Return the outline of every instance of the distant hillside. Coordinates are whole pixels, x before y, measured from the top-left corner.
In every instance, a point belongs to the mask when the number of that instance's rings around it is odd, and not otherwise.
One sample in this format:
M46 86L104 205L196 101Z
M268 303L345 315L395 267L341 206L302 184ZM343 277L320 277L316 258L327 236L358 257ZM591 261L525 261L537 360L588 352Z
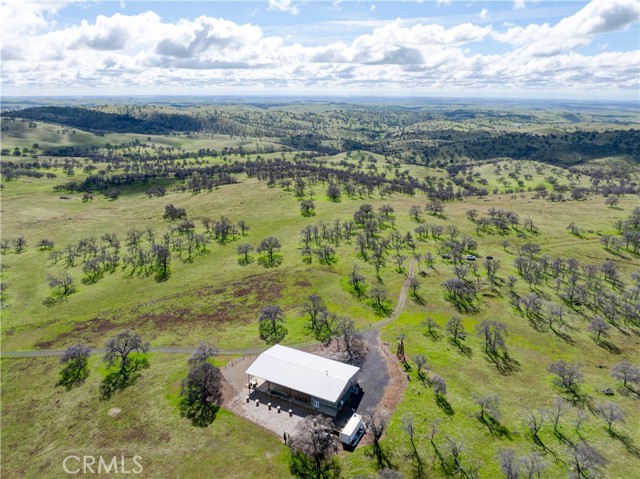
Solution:
M190 115L153 113L144 118L138 118L128 114L107 113L91 109L79 107L69 107L47 106L28 108L4 113L4 117L23 118L30 120L55 123L94 132L132 133L147 134L165 134L175 131L197 131L202 129L202 121Z

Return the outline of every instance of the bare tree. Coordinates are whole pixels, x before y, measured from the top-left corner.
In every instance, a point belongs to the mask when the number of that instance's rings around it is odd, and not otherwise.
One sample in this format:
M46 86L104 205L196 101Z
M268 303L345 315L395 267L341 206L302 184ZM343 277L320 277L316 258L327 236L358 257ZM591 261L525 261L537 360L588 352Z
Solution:
M607 401L600 404L596 407L596 412L604 419L608 426L608 430L611 431L612 425L615 422L624 422L625 416L622 410L618 404L610 401Z
M300 208L302 215L303 216L307 217L312 216L314 215L314 211L315 205L313 201L308 199L304 200L302 200L300 204Z
M433 389L436 397L436 400L442 404L446 405L444 396L447 394L447 385L445 380L439 375L433 374L430 378L429 382Z
M387 291L383 286L379 285L374 285L369 292L369 296L374 302L374 306L378 309L383 309L387 300L387 295L388 295Z
M365 278L359 273L358 268L356 264L354 264L351 272L349 276L349 282L358 296L361 296L363 293L363 286L365 283Z
M254 249L252 245L247 243L245 243L237 246L237 251L238 255L243 255L243 257L241 261L242 264L248 264L249 262L249 253Z
M608 336L608 332L611 327L608 323L601 318L597 316L590 322L588 327L588 331L596 335L596 340L600 342L601 335Z
M623 386L627 388L629 384L640 385L640 368L627 361L621 361L612 367L610 375L612 377L623 381Z
M415 465L415 477L421 478L425 477L424 463L418 451L416 444L416 439L417 433L413 416L409 413L407 413L402 416L402 428L406 433L408 437L411 449L411 455L413 458Z
M545 469L547 468L547 464L539 453L533 451L531 454L520 457L520 469L523 479L541 479L548 476L545 475Z
M295 431L290 437L288 442L291 452L290 472L296 477L305 478L311 477L319 479L338 477L339 467L334 458L338 451L338 437L331 433L335 426L330 419L321 415L311 415L306 417L296 425Z
M474 393L472 395L474 403L481 409L477 417L482 421L487 423L487 419L494 421L498 421L500 419L501 415L499 408L499 398L497 394L480 396Z
M551 407L546 410L546 414L553 426L554 433L559 434L558 428L561 417L566 413L570 406L570 404L565 400L561 398L556 396L553 401Z
M369 408L364 415L364 420L367 431L371 436L373 451L373 455L376 457L378 469L382 470L385 466L390 467L389 459L387 458L381 443L381 439L389 419L389 415L383 411L379 411L374 408Z
M542 443L538 435L540 430L544 423L544 414L539 411L527 410L525 413L525 418L526 424L535 442Z
M431 336L432 338L437 339L439 336L439 332L438 332L440 328L439 324L432 318L428 318L421 322L421 326L425 327L427 330L427 334Z
M353 320L347 317L340 317L334 330L338 341L341 341L344 348L345 357L344 361L350 364L359 366L363 364L368 351L368 345L364 338L357 329Z
M574 479L589 479L599 477L601 477L601 468L607 463L598 451L583 441L571 448L571 462L570 477Z
M284 324L285 320L283 311L278 305L269 305L262 308L258 319L259 323L259 328L260 338L269 344L279 343L287 334L287 330Z
M196 349L194 353L189 359L188 361L190 365L194 365L203 362L207 361L215 356L219 354L219 349L211 343L201 342Z
M412 357L413 360L416 365L417 371L416 370L418 377L422 380L424 380L424 372L430 369L427 358L424 354L418 354Z
M498 354L499 351L506 351L506 344L504 338L508 332L505 324L496 320L483 320L477 327L477 334L485 339L485 352L492 354Z
M520 479L520 471L521 465L518 460L517 456L514 449L508 448L506 449L500 449L498 452L498 459L500 467L506 479Z
M133 383L137 377L140 369L149 367L149 363L145 354L149 349L149 343L143 341L139 334L135 331L127 329L120 332L108 340L105 344L105 354L102 360L110 370L105 377L101 385L101 392L104 397L110 397L117 389L123 389Z
M452 316L447 322L445 327L447 332L453 337L453 341L455 344L459 344L459 341L465 339L466 331L464 326L462 322L462 318L458 316Z
M88 361L91 348L80 344L69 346L60 359L60 363L64 365L60 373L60 378L58 385L64 386L68 390L85 382L89 374L88 365Z
M420 281L414 276L410 276L408 283L410 288L412 289L412 293L414 297L418 298L417 290L420 286Z
M313 294L307 297L307 301L303 305L303 313L309 316L309 329L315 334L317 334L319 327L318 320L323 312L327 311L326 305L320 296L315 294Z
M583 376L581 372L581 365L578 363L568 363L563 360L560 360L551 364L548 369L551 372L558 376L554 379L554 384L562 389L575 394L580 387L583 380Z
M275 258L276 252L280 250L281 244L279 240L275 237L269 236L261 241L260 245L258 246L257 251L259 253L265 252L267 255L267 263L270 267L275 264Z
M57 276L49 275L48 278L49 285L53 290L53 295L58 298L62 299L66 298L70 295L76 291L75 283L72 277L67 273L65 272Z
M206 360L212 352L212 345L201 344L196 353L189 361L191 365L188 375L182 382L180 407L181 415L191 420L193 426L207 427L214 419L222 401L222 375L219 369Z

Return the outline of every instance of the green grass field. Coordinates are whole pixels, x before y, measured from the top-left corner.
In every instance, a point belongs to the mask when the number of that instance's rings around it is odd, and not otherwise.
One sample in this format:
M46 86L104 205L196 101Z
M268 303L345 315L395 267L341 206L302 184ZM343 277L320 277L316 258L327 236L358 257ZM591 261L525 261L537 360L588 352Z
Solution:
M177 182L165 181L169 193L161 198L146 198L147 185L121 188L121 196L113 202L96 193L92 202L82 202L82 195L53 191L53 187L68 180L60 168L56 178L22 178L2 183L2 240L25 236L28 248L19 254L9 250L2 258L2 282L8 286L2 316L2 350L61 349L79 341L97 347L122 328L134 328L154 346L194 346L205 339L224 349L264 347L258 335L257 317L264 304L278 304L285 310L288 332L284 345L311 341L300 308L309 294L322 295L332 312L352 317L362 329L381 319L369 304L353 295L345 278L356 263L370 286L376 282L374 267L357 256L355 240L337 247L337 262L330 266L303 262L298 237L303 226L349 219L362 203L393 205L398 232L412 232L418 224L409 215L410 206L428 203L426 195L350 198L343 195L339 202L328 201L323 184L314 185L315 217L302 217L294 193L239 175L239 183L196 195L173 190ZM450 264L438 258L436 240L416 241L418 253L432 252L437 258L433 268L419 264L429 275L419 278L421 305L411 296L401 316L382 330L381 338L395 346L400 335L405 335L407 356L426 354L433 373L445 378L448 388L447 400L453 412L437 406L432 389L419 380L413 367L410 382L382 441L394 465L410 478L412 471L408 440L401 426L403 414L413 414L419 436L417 445L432 477L444 477L425 436L430 421L441 420L435 441L443 448L445 435L464 440L463 464L481 460L480 477L500 477L495 453L508 446L523 454L538 450L548 464L548 477L566 477L568 446L556 437L547 421L539 435L547 450L533 442L524 423L525 411L548 408L558 393L546 368L554 360L580 361L585 378L582 389L591 408L608 399L620 405L628 420L612 427L619 435L611 437L603 420L586 410L589 418L579 433L606 458L608 478L631 477L639 468L638 398L608 376L611 366L622 360L639 363L640 333L634 327L613 328L609 341L616 349L603 349L586 330L593 313L585 308L568 311L570 343L547 331L537 331L509 302L507 286L490 291L482 263L478 260L478 278L484 282L477 313L461 314L468 332L466 355L448 340L442 328L439 340L427 337L420 323L430 316L442 326L457 312L444 295L441 283L454 275ZM223 409L208 429L195 428L179 415L177 405L180 382L187 370L186 357L155 353L138 383L108 400L99 400L98 387L102 371L98 356L92 357L90 379L82 386L69 392L55 386L59 367L56 358L2 359L2 477L62 477L61 461L67 454L143 455L145 477L161 478L186 477L286 477L288 454L280 439ZM639 199L625 196L614 209L604 205L602 197L552 203L526 193L515 196L501 192L517 180L508 176L518 162L501 161L499 175L494 164L477 165L470 169L502 193L445 204L445 218L423 214L421 222L455 227L478 240L477 254L500 260L499 279L516 274L514 261L518 247L530 241L539 244L544 255L578 259L582 264L615 261L626 284L640 267L640 259L625 250L615 254L602 248L599 234L615 233L614 221L627 218ZM57 249L81 239L115 232L123 243L127 230L153 228L159 238L170 225L161 215L169 202L184 209L202 232L202 219L226 216L232 221L246 220L250 227L247 235L227 244L209 243L208 252L188 263L173 257L170 279L158 283L153 276L126 275L120 268L93 284L83 284L80 262L69 270L79 290L54 306L42 304L50 293L46 278L65 269L34 246L44 237L54 241ZM501 374L484 352L482 340L475 335L475 327L482 319L498 319L508 326L507 346L517 366L510 375ZM490 208L508 209L534 221L538 233L479 234L465 213L472 208L485 216ZM3 147L97 142L90 133L76 132L72 141L41 124L20 137L16 129L3 138ZM255 247L266 236L276 236L282 243L282 264L272 268L262 267L254 250L249 265L239 264L236 246L247 241ZM519 176L532 188L554 174L561 185L588 186L587 177L539 163L522 162ZM477 418L471 394L496 393L501 399L503 435L493 435ZM344 477L376 477L369 446L339 456ZM406 277L390 260L380 274L393 308ZM236 145L237 140L169 138L154 138L155 143L191 148ZM578 408L571 407L561 421L561 431L574 444L581 439L572 427ZM402 164L414 176L447 177L444 171ZM540 285L538 292L546 301L561 303L551 284ZM98 141L121 143L142 135L106 137ZM572 235L566 228L572 221L584 231L582 238ZM521 278L515 289L519 295L529 294L529 287ZM616 394L610 399L600 391L611 386ZM123 410L115 419L106 414L115 407ZM338 163L346 154L324 159ZM355 153L348 162L356 162L360 155ZM74 180L85 176L77 169Z

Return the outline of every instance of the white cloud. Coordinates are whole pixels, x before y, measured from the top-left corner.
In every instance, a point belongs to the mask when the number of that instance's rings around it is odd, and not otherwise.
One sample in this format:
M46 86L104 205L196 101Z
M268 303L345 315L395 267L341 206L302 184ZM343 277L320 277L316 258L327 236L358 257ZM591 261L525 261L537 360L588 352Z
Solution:
M485 19L488 17L488 13L489 13L487 9L485 8L484 8L480 11L479 16L480 18L484 20Z
M452 0L436 0L437 5L450 5L452 2Z
M514 0L513 3L513 9L516 10L521 10L526 8L526 1L524 0Z
M376 11L376 7L375 5L371 5L369 10L371 11L369 12L374 12Z
M291 0L269 0L269 9L276 10L283 12L289 13L296 16L299 12L299 8L292 4Z
M334 91L354 89L358 91L455 92L502 95L510 92L567 91L567 85L579 85L580 91L637 93L639 73L638 51L622 52L601 51L597 54L581 55L572 52L576 47L589 44L600 33L624 29L637 21L638 5L634 0L596 0L555 24L504 25L495 30L492 26L464 23L447 27L428 22L409 25L403 20L372 24L368 32L348 41L319 42L311 46L266 33L261 27L208 16L170 22L150 11L134 15L118 13L73 25L56 25L52 15L61 4L37 8L28 5L15 22L6 26L12 33L2 32L2 89L8 94L54 92L114 93L123 92L212 92L239 88L242 92L275 89L296 89L316 91ZM482 53L482 43L490 39L508 45L508 52L499 54Z
M638 21L640 14L640 4L635 0L594 0L575 14L564 18L555 25L543 24L531 24L525 27L517 26L511 27L504 33L497 32L493 34L495 40L522 48L522 54L541 55L552 55L581 46L590 44L596 34L611 31L621 30Z

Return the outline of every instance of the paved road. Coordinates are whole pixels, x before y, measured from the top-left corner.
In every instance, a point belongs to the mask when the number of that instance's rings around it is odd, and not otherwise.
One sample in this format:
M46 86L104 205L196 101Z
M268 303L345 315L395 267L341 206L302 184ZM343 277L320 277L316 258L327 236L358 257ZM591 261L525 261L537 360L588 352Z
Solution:
M396 320L405 308L410 280L415 274L416 261L414 258L411 263L408 276L400 291L396 307L390 316L382 320L375 323L364 331L378 330ZM0 352L0 356L5 357L38 357L61 356L66 350L24 350L22 351L4 351ZM150 352L174 354L192 354L196 351L196 347L151 347ZM225 349L219 350L219 355L259 354L268 348L264 347L262 348ZM317 340L287 346L299 349L301 349L318 344ZM104 348L96 348L91 351L95 354L100 354L104 353Z

